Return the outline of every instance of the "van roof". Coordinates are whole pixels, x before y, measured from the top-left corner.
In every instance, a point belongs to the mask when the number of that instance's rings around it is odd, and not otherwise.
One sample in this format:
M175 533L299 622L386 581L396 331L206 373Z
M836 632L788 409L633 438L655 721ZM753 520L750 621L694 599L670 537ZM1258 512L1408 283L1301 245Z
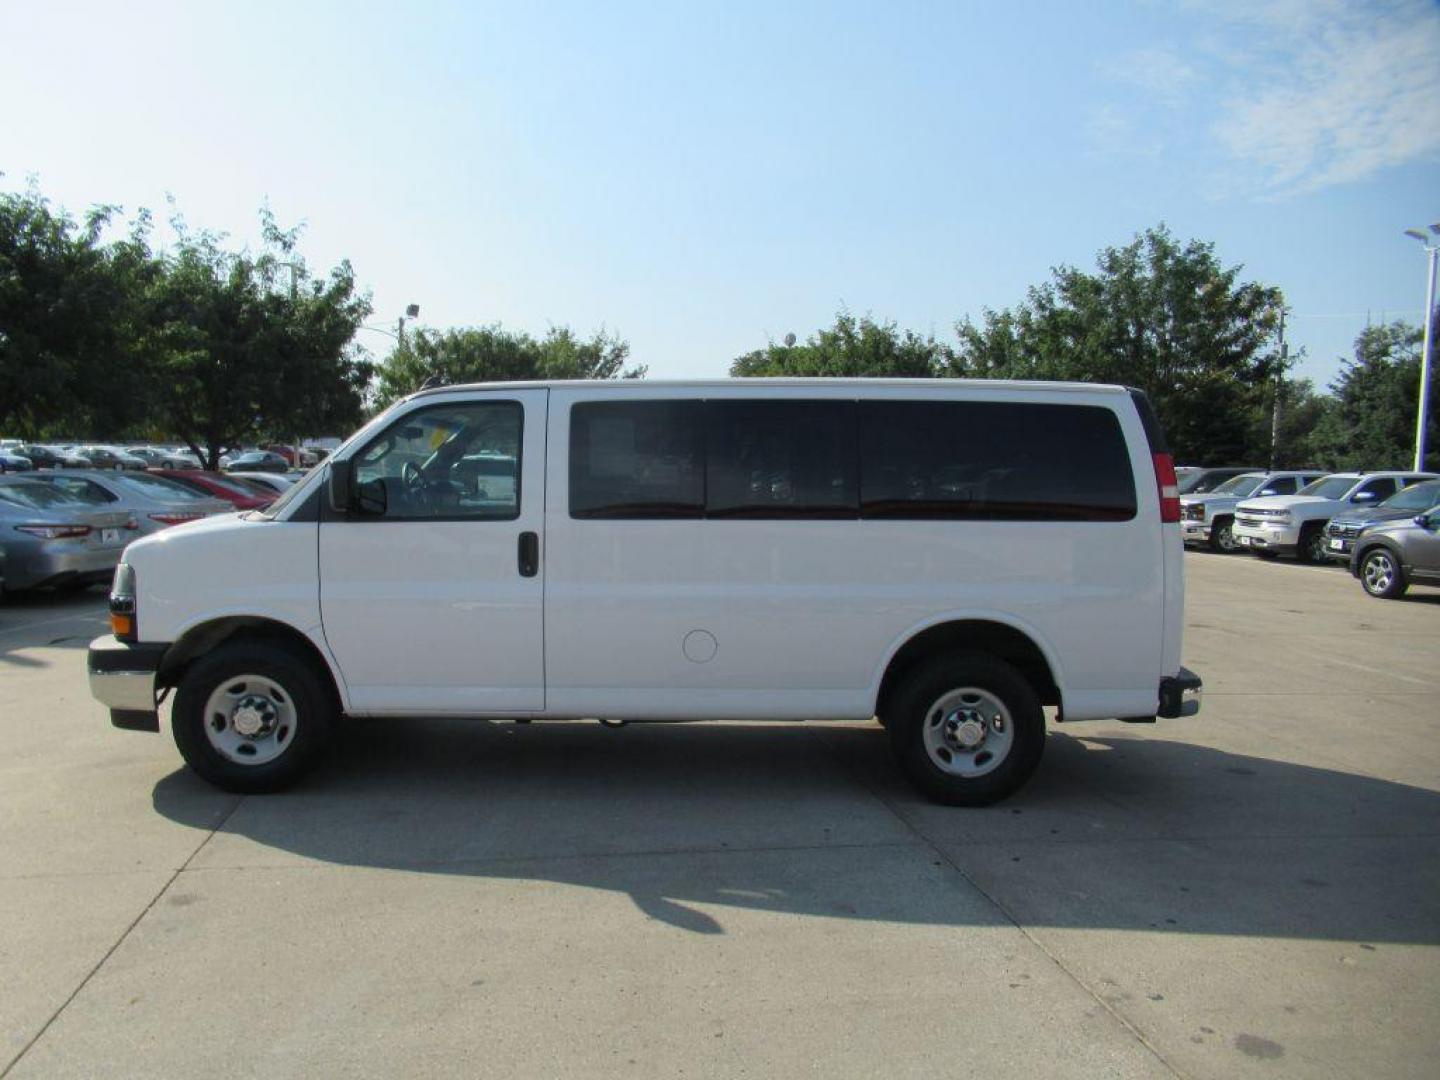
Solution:
M1128 388L1119 385L1077 382L981 379L919 378L801 378L747 377L691 380L613 379L593 380L545 380L454 384L423 389L408 396L412 398L475 390L597 387L640 390L658 388L690 389L723 388L747 385L793 388L807 387L906 388L967 387L1005 390L1056 391L1081 393L1128 394Z

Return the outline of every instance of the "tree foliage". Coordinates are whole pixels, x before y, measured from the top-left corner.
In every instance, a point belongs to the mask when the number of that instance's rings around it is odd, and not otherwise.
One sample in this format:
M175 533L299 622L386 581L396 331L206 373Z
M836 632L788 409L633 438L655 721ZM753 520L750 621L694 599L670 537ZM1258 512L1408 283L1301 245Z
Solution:
M736 358L729 369L732 376L853 377L933 377L941 374L953 360L953 350L931 337L922 337L910 331L900 331L894 323L879 323L869 317L857 317L842 310L832 327L817 331L804 342L791 345L770 343L767 347Z
M55 209L33 188L18 194L0 194L0 425L23 436L120 438L141 432L185 440L214 468L220 449L262 438L347 429L359 420L373 367L350 342L370 307L368 296L359 295L349 263L343 263L321 278L312 278L297 248L298 232L281 230L267 211L261 213L263 244L259 252L229 250L215 233L192 233L177 217L172 223L178 238L169 250L152 250L150 214L140 211L119 239L106 239L117 223L118 208L98 206L80 222Z
M1051 281L1030 289L1027 300L1012 311L985 311L979 326L966 319L957 328L961 344L947 373L968 377L1078 380L1136 386L1149 394L1178 459L1265 463L1269 457L1268 436L1258 441L1255 422L1279 373L1279 358L1272 344L1284 297L1277 288L1240 280L1241 267L1224 267L1216 257L1213 245L1196 241L1181 244L1162 226L1148 230L1125 246L1101 251L1094 274L1063 266L1055 270Z
M1353 358L1343 361L1340 375L1331 383L1329 404L1307 440L1314 454L1325 467L1340 469L1406 469L1413 465L1423 329L1401 322L1367 327L1356 339ZM1432 386L1427 419L1427 469L1440 471L1440 401Z
M313 278L296 250L296 233L281 231L268 214L262 215L264 246L259 253L227 251L212 233L192 233L177 221L178 244L164 257L165 272L149 298L150 399L165 427L189 443L213 469L221 448L239 446L262 437L285 438L303 431L345 430L359 422L373 366L349 343L371 308L368 296L357 294L351 265L344 261L323 278Z
M102 243L101 236L118 212L111 206L96 207L80 222L55 209L33 187L22 193L0 194L0 424L31 437L63 426L105 437L120 433L142 417L143 401L127 384L137 364L143 294L158 275L148 247L149 216L139 214L125 238Z
M553 327L540 339L520 331L508 331L498 325L440 330L418 329L384 361L379 371L377 402L382 407L417 390L432 376L444 384L496 381L529 381L563 379L643 378L645 367L624 367L631 349L626 341L603 330L583 340L567 327Z

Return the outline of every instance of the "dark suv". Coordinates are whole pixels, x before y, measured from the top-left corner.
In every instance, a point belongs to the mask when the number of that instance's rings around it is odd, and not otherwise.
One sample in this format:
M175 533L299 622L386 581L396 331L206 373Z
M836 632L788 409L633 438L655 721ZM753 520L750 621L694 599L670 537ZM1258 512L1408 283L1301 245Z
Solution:
M1366 592L1375 597L1393 599L1402 596L1411 583L1440 584L1440 508L1417 516L1379 523L1365 530L1355 542L1350 564L1351 571L1360 581Z
M1345 563L1350 562L1356 540L1371 526L1387 521L1409 520L1440 507L1440 480L1430 480L1418 483L1402 490L1368 509L1358 508L1340 513L1331 519L1325 530L1325 554L1328 559Z

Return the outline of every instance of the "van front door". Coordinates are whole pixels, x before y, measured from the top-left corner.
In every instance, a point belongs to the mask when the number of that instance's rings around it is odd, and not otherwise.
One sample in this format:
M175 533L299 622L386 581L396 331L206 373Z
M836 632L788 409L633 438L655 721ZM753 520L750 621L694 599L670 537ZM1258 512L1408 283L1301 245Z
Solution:
M352 712L359 714L505 714L543 710L543 494L547 391L540 389L424 397L346 458L353 466L352 505L344 514L326 508L319 532L320 596L324 635L345 680Z

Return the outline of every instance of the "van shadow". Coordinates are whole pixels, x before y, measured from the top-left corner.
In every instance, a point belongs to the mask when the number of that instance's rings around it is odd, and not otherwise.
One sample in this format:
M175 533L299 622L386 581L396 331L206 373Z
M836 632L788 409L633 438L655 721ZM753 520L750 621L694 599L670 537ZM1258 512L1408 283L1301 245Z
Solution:
M998 806L977 810L938 807L914 797L890 764L884 731L875 726L726 724L639 726L613 732L594 724L498 725L469 720L350 723L329 765L295 792L236 801L180 769L156 783L152 804L162 816L200 830L222 827L197 866L270 868L310 860L344 866L562 884L626 893L648 917L697 934L724 934L724 910L741 908L817 917L965 926L1025 925L1440 944L1440 794L1402 784L1145 737L1051 735L1040 771L1023 792Z

